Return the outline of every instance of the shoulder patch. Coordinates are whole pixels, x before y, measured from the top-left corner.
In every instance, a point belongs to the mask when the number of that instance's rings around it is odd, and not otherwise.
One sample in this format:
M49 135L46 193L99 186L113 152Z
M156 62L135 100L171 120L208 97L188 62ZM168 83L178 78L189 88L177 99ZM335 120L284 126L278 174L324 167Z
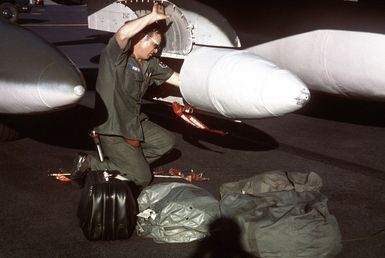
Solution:
M164 69L168 67L167 65L160 61L159 64L160 67Z

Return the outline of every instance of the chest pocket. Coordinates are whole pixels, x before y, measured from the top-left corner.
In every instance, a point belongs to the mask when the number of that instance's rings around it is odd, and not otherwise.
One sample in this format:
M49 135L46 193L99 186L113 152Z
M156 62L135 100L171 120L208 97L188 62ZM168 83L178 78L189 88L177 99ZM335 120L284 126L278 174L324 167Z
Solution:
M142 72L140 68L134 65L128 63L126 71L128 76L133 79L137 82L142 83L144 79Z
M127 94L133 98L137 100L139 100L141 96L142 88L143 83L144 79L143 75L139 67L136 66L131 64L126 64L124 76L125 85L124 87Z

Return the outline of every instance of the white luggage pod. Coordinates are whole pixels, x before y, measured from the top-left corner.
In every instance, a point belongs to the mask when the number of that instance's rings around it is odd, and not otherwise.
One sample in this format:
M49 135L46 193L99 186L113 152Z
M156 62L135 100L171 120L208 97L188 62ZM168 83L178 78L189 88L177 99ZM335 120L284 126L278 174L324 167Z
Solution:
M187 56L181 69L181 91L184 98L188 103L198 109L214 113L218 113L226 117L236 119L252 119L283 115L300 109L310 98L310 94L305 84L289 71L281 69L272 63L254 54L243 51L229 49L219 48L200 47L195 49Z

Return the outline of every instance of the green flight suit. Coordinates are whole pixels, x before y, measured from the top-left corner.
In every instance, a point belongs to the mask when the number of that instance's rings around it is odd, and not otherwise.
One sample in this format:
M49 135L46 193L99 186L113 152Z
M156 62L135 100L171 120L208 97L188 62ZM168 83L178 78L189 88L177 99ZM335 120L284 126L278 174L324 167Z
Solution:
M96 100L95 109L97 121L96 132L100 135L103 152L109 158L102 163L96 158L91 156L91 170L118 170L129 180L143 187L148 185L153 177L148 164L153 162L172 149L175 143L173 134L148 120L147 116L141 112L141 100L149 85L154 84L159 85L166 81L173 74L173 70L162 63L154 57L139 64L134 57L129 43L125 49L121 50L114 36L112 37L101 55L98 76L96 84ZM127 143L125 139L137 140L141 142L141 147L134 147Z

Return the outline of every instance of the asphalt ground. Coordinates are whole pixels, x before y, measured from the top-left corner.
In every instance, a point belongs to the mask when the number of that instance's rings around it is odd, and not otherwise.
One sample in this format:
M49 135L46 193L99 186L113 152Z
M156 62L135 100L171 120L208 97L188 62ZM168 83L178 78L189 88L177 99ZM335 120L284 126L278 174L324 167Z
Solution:
M202 172L210 181L193 183L206 189L219 199L219 186L226 182L241 180L266 171L279 170L305 172L313 171L320 175L323 181L322 193L328 197L328 206L330 213L336 216L341 230L343 249L338 257L385 257L385 196L384 192L385 170L385 110L384 103L358 100L349 100L317 93L313 93L311 102L301 111L281 117L248 121L240 124L216 117L199 115L200 119L212 126L229 132L228 136L222 137L202 132L190 127L173 115L169 107L149 102L144 105L144 110L152 120L175 133L177 143L174 151L155 165L164 169L177 168ZM68 184L61 183L47 176L50 170L60 168L69 169L77 152L82 151L95 153L94 147L87 135L92 125L93 90L99 54L111 34L86 29L86 6L67 6L51 5L47 0L45 8L34 8L32 12L21 16L20 24L42 36L66 54L80 67L88 82L89 90L81 104L67 110L43 115L20 117L18 126L24 137L15 141L0 143L0 253L1 257L190 257L200 246L201 241L185 244L158 244L149 239L134 235L128 240L92 242L85 239L79 226L76 211L81 191ZM167 179L155 179L153 183L176 181Z

